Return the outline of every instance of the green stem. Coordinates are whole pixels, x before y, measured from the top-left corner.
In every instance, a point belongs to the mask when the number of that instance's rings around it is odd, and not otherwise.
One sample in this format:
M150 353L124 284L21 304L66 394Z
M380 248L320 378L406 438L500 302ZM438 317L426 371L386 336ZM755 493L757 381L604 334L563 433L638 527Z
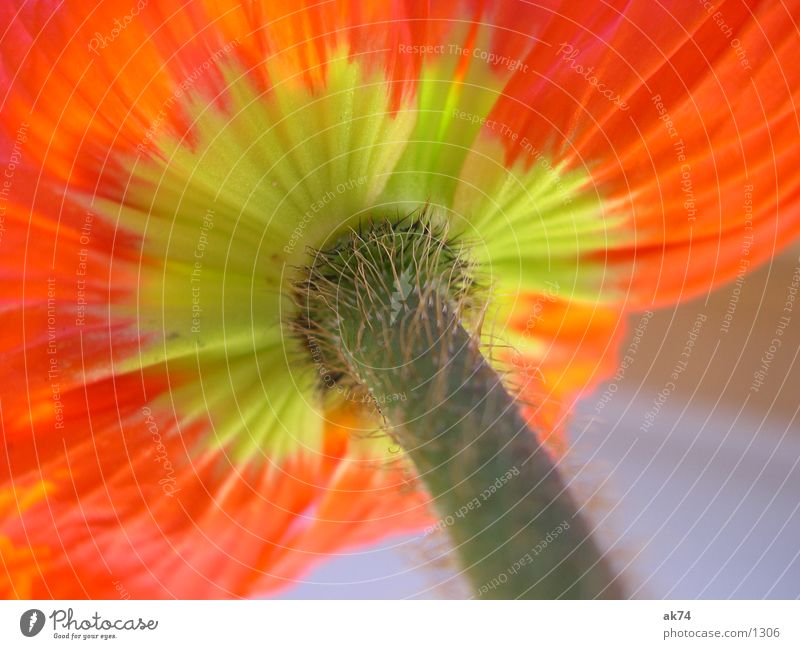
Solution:
M424 277L442 267L440 263L419 263L421 248L414 251L412 263L407 264L408 249L395 245L369 249L369 241L359 237L358 247L340 249L340 264L334 264L303 288L325 292L326 298L306 302L325 306L313 314L329 328L338 327L334 340L347 373L368 390L379 406L391 433L412 460L441 517L435 527L447 530L462 568L472 587L473 598L620 598L623 594L608 564L594 542L549 454L537 441L499 377L482 356L475 340L463 328L452 295L452 259L448 260L448 284ZM400 270L414 268L410 289L404 289ZM335 286L333 293L323 286Z

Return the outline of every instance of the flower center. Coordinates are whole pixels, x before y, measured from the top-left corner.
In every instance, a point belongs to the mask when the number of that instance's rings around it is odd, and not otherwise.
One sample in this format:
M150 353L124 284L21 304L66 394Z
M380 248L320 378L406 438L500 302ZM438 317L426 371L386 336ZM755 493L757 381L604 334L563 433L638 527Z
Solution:
M350 395L359 395L362 403L370 402L379 408L381 399L388 395L363 395L364 384L359 368L372 362L364 356L360 343L367 331L376 332L420 320L420 310L430 303L440 303L442 313L447 312L453 326L477 311L479 290L473 278L474 264L469 261L458 242L448 239L446 223L439 223L424 209L399 222L381 221L365 229L349 231L326 250L317 251L305 273L305 279L295 284L294 299L299 313L292 327L303 339L317 368L322 387Z

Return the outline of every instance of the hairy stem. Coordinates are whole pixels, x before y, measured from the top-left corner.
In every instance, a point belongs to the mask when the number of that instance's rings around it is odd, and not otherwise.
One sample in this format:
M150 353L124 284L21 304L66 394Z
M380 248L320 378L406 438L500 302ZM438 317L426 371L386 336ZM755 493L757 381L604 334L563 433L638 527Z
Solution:
M408 237L385 232L373 237L356 236L326 259L325 270L311 273L311 281L303 287L307 308L343 364L343 371L372 395L386 421L387 428L414 463L441 517L435 526L449 533L456 555L476 598L619 598L623 594L608 565L598 549L547 452L540 446L497 374L484 359L474 338L462 327L460 301L468 282L454 274L454 261L428 229Z

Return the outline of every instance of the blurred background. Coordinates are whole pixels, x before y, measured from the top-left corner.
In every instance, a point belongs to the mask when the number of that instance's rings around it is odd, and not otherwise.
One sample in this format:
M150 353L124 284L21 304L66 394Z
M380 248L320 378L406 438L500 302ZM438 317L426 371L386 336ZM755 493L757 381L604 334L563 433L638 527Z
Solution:
M800 289L793 304L786 304L800 275L800 246L794 247L767 265L707 297L630 319L628 340L621 348L630 359L625 368L584 400L571 426L570 451L563 460L575 495L596 527L598 538L621 573L632 598L800 598L800 368ZM463 596L466 591L448 560L442 538L422 535L397 539L332 560L319 567L301 583L283 593L282 598L434 598ZM683 359L676 381L671 377Z

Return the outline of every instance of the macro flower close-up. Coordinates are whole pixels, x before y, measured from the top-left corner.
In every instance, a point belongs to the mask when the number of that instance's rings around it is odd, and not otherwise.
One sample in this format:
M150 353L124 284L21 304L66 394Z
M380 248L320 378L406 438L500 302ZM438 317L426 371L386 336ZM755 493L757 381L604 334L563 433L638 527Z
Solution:
M568 464L576 407L634 362L627 342L641 315L701 300L790 251L800 235L799 2L744 0L501 0L301 0L97 1L6 0L0 7L0 311L0 594L7 599L202 599L284 596L332 560L416 536L437 539L429 565L447 563L438 596L517 598L624 598L636 596L622 571L631 548L608 548L602 516L572 484ZM705 310L686 346L672 350L673 376L642 425L645 435L658 437L661 411L691 361L695 336L759 310L743 301L720 318ZM794 354L780 329L772 353ZM782 307L792 318L795 291Z

